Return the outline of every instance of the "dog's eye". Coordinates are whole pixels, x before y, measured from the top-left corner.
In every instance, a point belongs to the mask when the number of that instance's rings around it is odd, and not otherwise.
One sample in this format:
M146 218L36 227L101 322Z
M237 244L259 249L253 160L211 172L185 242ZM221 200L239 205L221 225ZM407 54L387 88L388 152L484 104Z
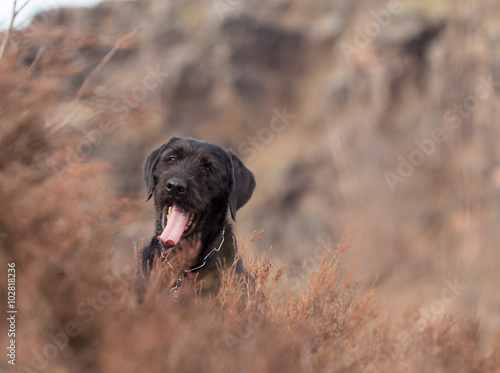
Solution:
M172 156L168 158L168 162L172 164L174 164L176 161L177 160L176 157Z
M208 173L212 173L213 171L213 170L210 166L206 166L205 168L205 172Z

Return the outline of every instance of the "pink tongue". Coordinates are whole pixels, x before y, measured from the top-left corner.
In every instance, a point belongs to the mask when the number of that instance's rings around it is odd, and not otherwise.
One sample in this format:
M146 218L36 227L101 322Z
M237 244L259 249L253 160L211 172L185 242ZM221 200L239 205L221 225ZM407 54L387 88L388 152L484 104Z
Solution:
M167 245L176 245L179 241L189 220L190 214L181 210L175 205L172 206L172 211L165 227L162 233L158 238L162 242Z

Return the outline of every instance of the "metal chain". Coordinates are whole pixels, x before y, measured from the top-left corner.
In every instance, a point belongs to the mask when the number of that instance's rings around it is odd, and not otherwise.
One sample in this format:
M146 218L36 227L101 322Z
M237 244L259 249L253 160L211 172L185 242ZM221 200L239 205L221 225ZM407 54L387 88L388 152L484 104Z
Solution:
M185 273L189 273L199 269L205 266L207 261L213 254L214 253L220 251L220 250L225 239L225 227L223 227L222 235L222 239L221 242L218 247L214 247L203 259L203 263L196 267L192 268L188 270L184 270ZM175 285L170 291L170 292L177 293L181 286L184 276L181 275L180 274L175 283ZM167 251L164 252L160 254L165 260L172 270L174 269L173 267L168 260L166 255Z
M201 268L205 266L207 261L214 252L218 252L220 250L225 239L225 227L223 227L222 235L222 239L220 244L218 248L215 248L215 247L204 257L203 262L202 264L196 267L192 268L188 270L183 270L186 272L184 273L189 273Z
M179 276L175 283L175 286L170 289L170 292L176 294L179 290L181 286L183 280L183 276L181 275L179 275Z

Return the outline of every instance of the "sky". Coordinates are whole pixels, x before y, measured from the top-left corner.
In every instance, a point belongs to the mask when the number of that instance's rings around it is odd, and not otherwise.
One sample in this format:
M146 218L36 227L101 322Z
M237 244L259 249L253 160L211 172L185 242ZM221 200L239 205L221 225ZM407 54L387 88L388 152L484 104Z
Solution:
M41 11L61 7L79 7L86 6L91 7L103 1L101 0L31 0L16 18L16 23L13 25L18 27L29 22L34 15ZM7 28L10 22L14 0L0 0L0 30L3 30ZM17 0L17 10L27 1L25 0Z

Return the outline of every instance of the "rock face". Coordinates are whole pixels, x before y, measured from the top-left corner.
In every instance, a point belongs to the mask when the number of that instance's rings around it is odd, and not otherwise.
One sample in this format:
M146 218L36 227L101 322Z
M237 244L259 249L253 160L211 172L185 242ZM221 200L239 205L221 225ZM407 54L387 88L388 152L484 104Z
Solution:
M97 118L113 107L124 109L113 115L121 129L106 137L94 155L111 161L117 168L118 188L138 196L142 191L141 163L148 151L171 135L193 136L234 148L258 177L255 200L243 211L239 227L246 230L265 227L267 232L261 246L273 245L278 253L300 258L310 255L318 241L338 240L348 226L375 249L373 253L365 253L363 264L373 274L393 274L404 258L418 257L421 249L445 258L448 250L468 250L457 237L461 219L470 201L484 201L498 194L498 166L500 158L495 139L499 131L494 121L497 105L498 49L498 27L487 19L486 13L499 11L490 0L469 11L446 4L406 6L385 21L372 15L389 12L381 2L313 2L287 1L223 2L145 0L134 2L107 1L93 9L63 9L44 14L44 25L37 25L38 16L31 27L45 30L74 29L66 35L48 32L20 42L27 49L26 60L29 64L43 46L47 52L63 40L80 47L68 63L78 68L68 90L74 93L119 38L135 29L138 35L134 44L120 50L93 79L94 90L86 92L88 98L103 95L105 106L92 108ZM493 204L486 204L473 214L487 214L492 217L483 229L490 230L498 211ZM455 190L464 179L485 187ZM284 110L294 117L282 123L276 113ZM427 268L443 266L443 261L437 258ZM80 125L95 127L95 118ZM434 140L440 130L442 142ZM352 47L346 55L345 45Z

